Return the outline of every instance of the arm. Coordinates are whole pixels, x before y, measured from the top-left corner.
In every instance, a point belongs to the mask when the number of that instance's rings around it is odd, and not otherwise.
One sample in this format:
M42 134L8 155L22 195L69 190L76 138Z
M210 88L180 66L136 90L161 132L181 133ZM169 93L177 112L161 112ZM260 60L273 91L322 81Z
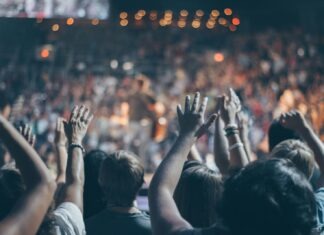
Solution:
M54 142L57 155L57 175L56 182L59 184L63 184L65 183L66 173L66 169L68 156L67 149L67 138L65 134L64 127L64 123L66 123L66 121L62 118L58 118L57 120L55 134L55 138Z
M238 112L237 104L235 102L235 97L232 90L230 90L230 94L228 100L223 95L221 102L221 116L225 124L226 136L229 144L230 160L230 168L241 168L248 164L248 160L244 146L240 138L238 128L235 121L236 117L236 113Z
M207 102L206 97L198 112L199 94L196 94L192 107L190 107L190 99L188 95L186 98L185 111L182 113L180 106L178 106L178 116L180 128L180 134L173 146L157 170L151 182L149 193L149 201L153 233L157 235L175 234L180 231L190 229L192 228L190 224L182 218L173 199L173 194L180 177L183 166L192 146L199 136L201 136L212 123L216 116L212 116L205 124L203 118Z
M66 134L70 145L68 156L66 175L66 181L62 188L62 192L60 196L60 202L71 202L78 206L81 211L83 211L83 197L84 175L84 167L82 147L82 141L86 133L88 127L93 117L93 115L89 113L89 109L84 106L78 107L76 106L73 110L70 119L69 123L65 127Z
M32 235L36 233L52 201L56 186L55 183L43 162L35 151L15 129L12 125L1 116L0 117L0 135L9 152L15 159L17 167L20 171L26 186L26 192L14 207L10 213L0 224L0 234L13 235L20 235L22 230L27 235Z
M190 160L188 161L192 160L200 162L203 162L203 160L195 144L191 147L191 148L190 152L189 152L187 160Z
M311 127L307 122L304 117L300 112L296 111L291 111L280 116L280 121L281 125L288 129L295 130L304 140L314 153L314 156L317 163L319 167L321 174L319 185L324 187L324 148L323 144L316 134L314 132Z
M245 149L247 157L249 162L256 160L254 156L254 154L251 149L251 146L250 141L248 136L249 132L248 121L248 115L242 112L238 112L237 115L237 117L239 125L239 134Z

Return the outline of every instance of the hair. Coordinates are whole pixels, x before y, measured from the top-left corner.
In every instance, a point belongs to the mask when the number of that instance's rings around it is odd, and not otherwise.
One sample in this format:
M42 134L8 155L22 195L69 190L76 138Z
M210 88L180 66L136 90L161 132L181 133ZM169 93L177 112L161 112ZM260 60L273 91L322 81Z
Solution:
M25 185L24 183L21 175L17 170L13 169L1 169L0 172L0 220L4 219L6 217L25 191Z
M138 192L144 182L144 169L142 165L139 161L137 156L133 153L126 151L118 151L114 153L109 155L103 162L100 169L99 178L99 183L106 197L107 203L113 206L128 207L132 206Z
M0 111L3 111L5 107L6 108L8 105L9 107L11 103L9 98L5 91L1 90L0 91L0 98L1 96L0 103Z
M307 179L295 168L293 163L287 159L272 159L265 161L257 161L247 166L231 177L225 183L224 188L223 199L221 205L221 214L224 224L230 231L231 235L274 235L310 235L312 228L316 226L316 204L313 191Z
M295 165L297 169L301 171L309 180L312 175L315 167L315 161L313 153L311 149L304 143L298 140L286 140L276 145L276 146L272 151L271 153L271 157L282 158L291 160Z
M181 177L174 194L174 198L181 215L185 219L194 227L208 227L215 223L217 216L217 207L222 195L223 187L221 176L216 172L210 169L205 164L191 164L196 161L190 161L185 164ZM191 165L188 167L185 165Z
M84 162L85 173L84 196L84 218L88 218L98 213L104 209L106 204L104 199L104 195L98 182L99 171L102 163L107 157L108 155L104 152L100 150L93 150L85 155Z
M299 140L301 139L299 135L294 131L286 128L281 125L278 119L274 119L276 120L273 120L270 126L268 131L269 143L269 149L271 152L273 148L279 143L288 139L294 139Z

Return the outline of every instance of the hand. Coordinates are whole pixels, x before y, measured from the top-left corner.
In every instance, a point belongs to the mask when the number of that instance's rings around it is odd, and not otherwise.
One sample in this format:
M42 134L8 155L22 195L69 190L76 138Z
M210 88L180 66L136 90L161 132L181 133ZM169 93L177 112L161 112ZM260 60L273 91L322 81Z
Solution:
M248 130L249 118L247 114L243 112L238 112L237 115L238 125L239 129L242 134L241 138L242 137L246 137L248 134Z
M32 128L28 125L24 125L19 127L19 131L22 135L33 148L35 145L36 140L36 136L32 133Z
M302 130L306 128L307 128L308 125L304 117L299 111L294 110L283 114L279 117L280 124L284 127L288 129L294 130L298 132L304 131Z
M232 89L230 89L229 93L229 97L223 96L222 97L220 101L221 103L220 114L222 118L225 123L225 125L234 124L235 124L235 122L236 114L240 108L240 105L236 102L238 102L237 99L238 99L236 95Z
M83 139L86 134L88 127L90 123L93 118L93 114L90 114L90 112L88 108L83 105L79 107L77 106L74 107L70 117L69 123L65 126L65 130L69 143L78 144L82 144Z
M66 120L60 117L57 119L55 131L55 136L54 141L57 147L58 146L66 146L68 140L65 133L64 126L68 125L67 124Z
M204 116L208 100L206 96L200 106L199 108L199 104L200 94L197 92L195 95L193 103L191 107L190 106L190 96L187 96L185 102L185 108L184 113L182 110L180 105L178 105L177 109L179 125L180 127L180 136L183 135L189 135L198 138L204 134L205 134L208 129L212 123L213 123L216 118L215 114L210 117L206 123L204 121Z

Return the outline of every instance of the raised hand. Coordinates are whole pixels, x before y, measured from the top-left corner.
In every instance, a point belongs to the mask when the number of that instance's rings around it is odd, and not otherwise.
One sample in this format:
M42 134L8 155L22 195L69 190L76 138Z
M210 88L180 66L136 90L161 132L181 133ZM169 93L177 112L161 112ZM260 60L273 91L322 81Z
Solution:
M229 96L222 96L220 100L220 114L222 118L226 125L231 125L235 124L236 115L237 113L241 108L241 106L238 98L235 93L231 88L229 91Z
M306 127L308 126L307 122L304 117L299 111L295 110L282 114L279 118L279 120L282 126L288 129L294 130L299 132L300 131L301 131Z
M35 146L36 138L35 134L33 134L32 129L29 125L24 125L19 127L19 131L24 138L26 139L29 144L33 147Z
M75 106L71 114L69 121L65 127L66 134L68 139L69 143L77 144L81 145L83 139L86 134L88 127L90 123L93 118L93 114L90 114L90 109L83 105L79 106L81 107Z
M185 107L184 112L179 104L177 108L178 118L180 129L180 135L191 135L197 138L205 134L208 129L213 122L216 118L215 114L210 116L206 122L204 120L204 116L207 105L208 99L207 97L204 98L202 103L200 105L200 94L197 92L195 95L192 105L190 103L190 96L187 96L185 102Z
M57 119L55 131L55 136L54 141L57 147L58 146L66 147L66 145L68 141L67 136L66 137L64 126L67 125L66 120L60 117Z

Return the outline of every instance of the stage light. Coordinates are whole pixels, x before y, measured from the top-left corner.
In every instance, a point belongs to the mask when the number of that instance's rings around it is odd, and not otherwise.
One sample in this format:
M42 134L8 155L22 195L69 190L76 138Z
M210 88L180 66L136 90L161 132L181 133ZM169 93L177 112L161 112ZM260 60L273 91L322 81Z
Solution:
M211 16L216 17L218 17L220 14L221 13L217 10L212 10L211 12Z
M188 12L187 10L182 10L181 9L180 14L182 17L187 17L189 13Z
M179 22L178 20L178 27L180 28L184 28L186 26L186 22L184 20L180 20Z
M120 25L124 27L128 25L128 20L127 19L123 19L120 21Z
M66 20L66 24L69 25L73 25L74 21L74 19L73 18L69 18Z
M199 20L194 20L192 23L192 27L196 29L200 27L201 23Z
M110 63L111 68L113 69L117 69L119 64L117 60L112 60Z
M216 22L212 20L208 20L206 24L206 27L209 29L215 28L214 27L216 23Z
M232 19L232 24L236 26L240 25L240 19L236 17Z
M126 12L121 12L120 15L120 19L126 19L128 17L128 13Z
M226 14L227 16L232 15L232 9L228 8L224 9L225 16Z
M125 62L123 65L123 70L128 71L133 69L134 65L132 62Z
M100 19L92 19L91 24L95 26L96 25L98 25L100 21L98 20Z
M138 14L135 14L135 18L134 16L135 20L141 20L142 18L142 16Z
M146 11L144 10L139 10L138 12L138 16L139 14L142 18L143 17L146 15Z
M214 58L215 62L220 62L224 61L224 55L222 53L218 52L214 54Z
M58 24L54 24L53 26L52 24L52 31L57 32L55 31L59 31L60 27Z
M163 27L167 25L167 23L165 19L161 19L159 22L159 24Z
M50 53L48 49L42 49L40 53L40 57L43 59L45 59L49 57Z
M234 32L235 30L236 32L237 28L235 25L230 25L229 27L230 31Z
M204 14L205 13L201 10L198 10L197 9L196 14L198 17L202 17Z
M225 18L219 18L218 22L220 23L218 24L225 25L226 25L227 21Z
M152 11L151 10L150 15L149 17L152 21L157 20L157 15L158 15L156 11Z

